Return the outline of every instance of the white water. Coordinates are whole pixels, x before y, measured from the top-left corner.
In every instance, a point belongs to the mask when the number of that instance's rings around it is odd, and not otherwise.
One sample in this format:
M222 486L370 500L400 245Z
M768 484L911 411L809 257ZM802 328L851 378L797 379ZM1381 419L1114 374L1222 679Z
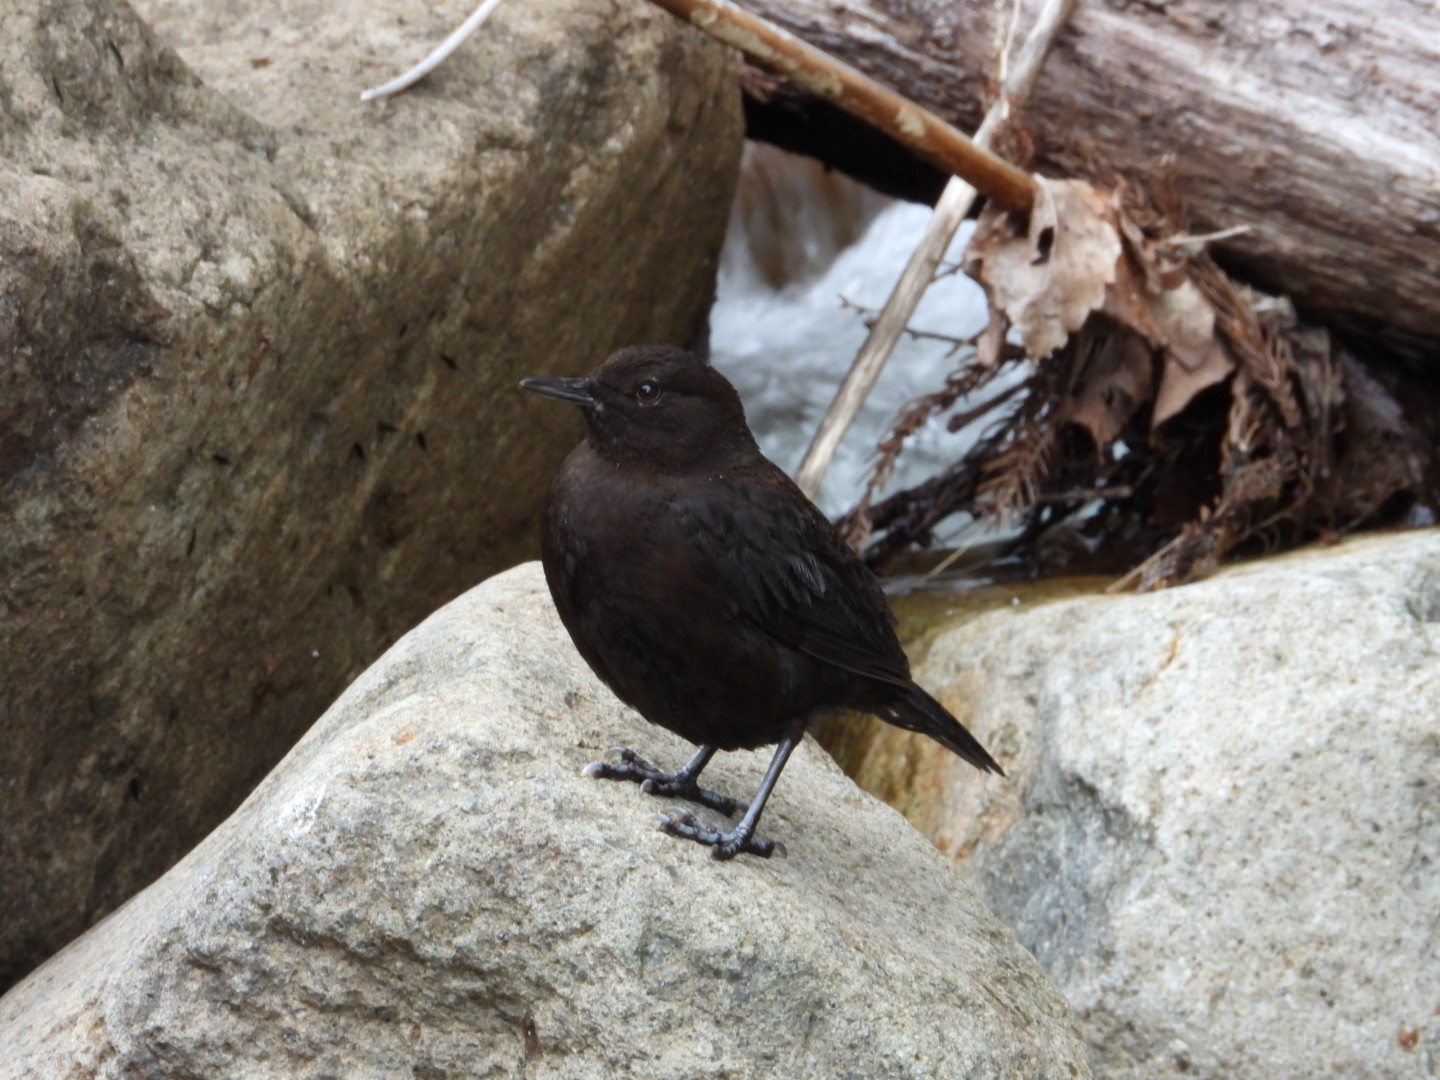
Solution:
M793 475L820 420L867 334L863 314L843 308L840 297L875 310L883 305L929 219L929 207L881 200L871 193L853 192L837 208L834 177L825 179L825 191L791 185L777 212L754 213L754 190L744 211L738 198L722 258L716 302L711 315L712 363L732 380L744 399L750 423L765 453ZM838 449L817 501L831 517L846 511L860 497L876 444L908 400L939 388L957 363L947 343L904 336L864 408ZM961 337L972 335L984 326L986 309L981 289L961 273L941 278L927 291L911 327ZM970 440L944 431L944 418L933 420L912 438L887 491L917 483L958 458ZM766 283L766 267L773 279L776 246L800 253L786 262L820 264L806 276L778 288ZM832 255L835 213L863 222L879 203L884 206L856 242ZM946 260L957 259L971 228L967 222Z

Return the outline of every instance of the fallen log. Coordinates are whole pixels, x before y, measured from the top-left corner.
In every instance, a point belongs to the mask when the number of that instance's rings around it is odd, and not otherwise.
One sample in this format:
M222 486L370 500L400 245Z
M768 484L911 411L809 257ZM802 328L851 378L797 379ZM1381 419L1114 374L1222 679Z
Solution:
M1342 0L1268 0L1264 4L1236 5L1214 0L1082 5L1051 59L1026 111L1029 134L1042 172L1102 179L1112 170L1145 184L1178 186L1197 232L1252 226L1214 246L1220 264L1267 290L1289 293L1306 319L1367 339L1419 365L1440 353L1440 22L1440 10L1400 0L1375 0L1362 6ZM748 0L746 6L967 130L979 123L993 78L997 17L1008 18L1010 4L934 0ZM806 123L831 123L831 115L794 88L772 86L749 104L753 130L773 142L830 158ZM875 157L894 191L899 151ZM864 178L864 161L836 155L832 163ZM934 188L934 173L917 166L915 189ZM1020 33L1032 22L1039 0L1025 0Z

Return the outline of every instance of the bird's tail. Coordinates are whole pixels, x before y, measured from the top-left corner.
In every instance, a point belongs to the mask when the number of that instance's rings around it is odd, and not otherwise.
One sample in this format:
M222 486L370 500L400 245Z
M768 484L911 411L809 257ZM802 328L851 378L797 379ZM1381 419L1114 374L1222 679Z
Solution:
M1004 776L1003 770L974 736L935 699L912 681L894 698L878 711L882 718L899 727L927 735L977 768Z

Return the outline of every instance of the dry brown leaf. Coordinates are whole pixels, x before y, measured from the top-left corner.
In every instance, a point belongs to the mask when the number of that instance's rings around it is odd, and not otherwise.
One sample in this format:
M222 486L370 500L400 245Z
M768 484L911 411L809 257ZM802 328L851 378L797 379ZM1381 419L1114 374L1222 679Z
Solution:
M1077 372L1076 389L1066 401L1061 420L1082 426L1088 431L1097 450L1106 447L1118 437L1134 411L1150 397L1152 382L1152 350L1143 339L1101 319L1093 332L1088 328L1076 343L1086 353Z
M1020 234L1016 215L988 205L966 250L964 271L985 287L993 310L1001 311L1019 332L1029 357L1039 360L1058 350L1105 300L1108 285L1115 279L1122 246L1111 199L1083 181L1037 179L1039 192L1024 234Z
M1151 298L1150 308L1160 332L1165 357L1152 415L1152 432L1167 420L1181 412L1199 393L1228 377L1235 369L1234 360L1216 337L1215 326L1216 314L1212 305L1192 282L1187 279L1178 286Z
M1107 288L1102 312L1121 325L1130 328L1158 348L1163 342L1163 336L1152 312L1152 296L1154 291L1164 291L1157 278L1154 284L1157 289L1151 290L1148 275L1143 279L1137 275L1133 259L1127 254L1118 260L1114 279ZM1146 268L1142 263L1141 274L1146 274Z
M978 366L985 369L994 369L1003 355L1008 324L1003 314L992 306L988 323L975 340L975 360Z

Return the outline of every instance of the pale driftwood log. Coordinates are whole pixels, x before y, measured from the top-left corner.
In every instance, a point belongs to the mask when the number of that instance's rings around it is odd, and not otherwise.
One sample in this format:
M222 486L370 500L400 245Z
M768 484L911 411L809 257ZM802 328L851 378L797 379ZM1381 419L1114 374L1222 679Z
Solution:
M1251 230L1216 244L1220 259L1266 288L1291 293L1309 318L1376 336L1415 359L1440 357L1440 7L1411 0L1269 0L1248 4L1217 0L1122 5L1086 0L1075 14L1070 33L1050 58L1027 112L1043 172L1090 177L1097 159L1140 179L1156 179L1170 156L1196 231L1251 225ZM1011 4L970 0L748 0L747 6L964 128L973 129L983 112L995 38L994 19L1006 16ZM1032 21L1040 0L1023 0Z

